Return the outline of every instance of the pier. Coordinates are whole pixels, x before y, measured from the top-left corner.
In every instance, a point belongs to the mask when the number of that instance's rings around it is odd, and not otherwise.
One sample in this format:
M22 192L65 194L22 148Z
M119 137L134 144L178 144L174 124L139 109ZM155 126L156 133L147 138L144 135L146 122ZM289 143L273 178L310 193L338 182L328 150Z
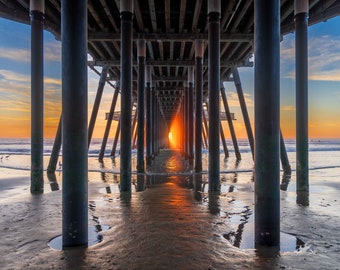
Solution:
M0 0L0 16L5 18L32 25L31 56L32 70L31 79L32 133L31 194L43 193L43 71L43 29L51 32L62 43L62 112L48 169L49 173L54 173L62 145L63 205L62 226L63 248L88 245L88 165L87 156L105 84L112 86L112 103L108 111L107 124L98 159L103 160L108 147L113 157L119 149L120 157L120 190L123 197L132 192L132 173L147 175L159 160L166 160L165 152L171 147L170 136L178 152L170 158L185 160L189 167L185 170L193 176L202 174L202 148L208 148L208 192L212 198L220 192L220 149L222 144L225 157L229 156L220 113L225 114L237 161L242 159L233 125L233 117L228 105L228 95L223 82L233 81L237 92L243 119L254 163L255 185L254 199L255 207L255 247L280 247L280 159L285 174L290 174L290 167L284 144L284 138L280 128L280 41L283 35L294 32L296 36L296 87L297 189L296 203L308 206L309 197L308 166L308 39L307 26L340 15L340 1L304 0L256 0L224 1L216 0L194 1L189 0L135 1L33 0L8 1ZM254 83L255 109L253 127L249 118L242 87L242 79L239 73L241 67L254 68L255 79ZM87 71L89 67L100 75L95 103L88 105ZM112 147L107 142L119 99L120 105L119 118ZM132 167L131 152L135 144L137 151L137 167ZM163 197L172 196L173 188L165 188ZM91 118L87 119L88 107L91 111ZM175 173L183 173L183 168L179 167ZM88 62L88 54L93 59ZM171 129L175 124L176 130Z

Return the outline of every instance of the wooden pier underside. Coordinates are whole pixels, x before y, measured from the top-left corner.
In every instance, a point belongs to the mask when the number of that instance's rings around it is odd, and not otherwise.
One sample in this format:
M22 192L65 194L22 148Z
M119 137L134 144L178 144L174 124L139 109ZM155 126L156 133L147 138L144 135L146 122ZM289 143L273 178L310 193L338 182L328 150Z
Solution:
M146 65L152 65L152 79L158 93L158 98L161 103L164 116L169 120L175 115L181 102L181 96L188 73L188 67L195 65L195 39L208 40L207 0L190 0L140 1L134 0L133 39L145 39L147 44ZM220 42L221 80L226 81L232 79L232 66L250 66L249 58L253 55L254 28L254 0L231 0L229 1L221 1L221 38ZM108 64L108 80L117 81L120 77L120 20L119 1L97 0L99 1L89 0L88 5L88 53L94 58L87 64L94 68ZM309 0L309 25L324 21L340 14L340 2L335 0ZM30 24L29 9L29 0L0 0L0 16L9 19ZM61 36L61 4L60 0L45 1L45 29L53 33L58 40ZM294 0L281 0L281 36L295 30L294 19ZM137 45L134 41L133 46L133 90L133 98L137 100ZM203 74L203 81L204 97L208 96L207 43L206 41Z

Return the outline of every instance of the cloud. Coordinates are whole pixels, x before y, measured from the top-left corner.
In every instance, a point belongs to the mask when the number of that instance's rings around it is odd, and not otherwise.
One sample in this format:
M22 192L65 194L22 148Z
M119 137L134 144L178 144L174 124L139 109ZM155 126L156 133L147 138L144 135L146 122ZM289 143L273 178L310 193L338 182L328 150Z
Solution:
M61 79L60 79L45 77L44 80L44 84L51 85L53 85L61 87L62 83L61 84Z
M30 52L27 50L15 48L12 48L0 47L0 58L3 58L9 60L20 62L30 62Z
M8 116L11 115L16 114L20 115L29 113L30 109L30 78L26 75L21 74L6 70L1 69L0 72L0 115L4 115Z
M315 38L310 39L309 53L309 79L312 80L335 81L340 81L340 39L335 39L334 37L326 36Z
M329 122L321 121L323 122L317 121L310 121L308 125L311 128L322 128L339 129L340 127L340 122Z
M45 61L57 61L61 62L61 42L49 42L45 44L44 45L44 57Z
M322 81L340 81L340 70L334 70L330 72L325 71L321 71L318 73L316 73L309 75L309 80Z
M5 99L1 95L0 102L0 118L6 120L10 122L16 119L28 119L30 116L30 100L24 97L20 97L18 96L15 98L11 96Z
M8 119L6 121L11 121L14 119L19 118L30 119L31 103L31 88L30 83L31 79L29 75L19 73L2 69L0 71L0 118ZM47 118L59 118L61 110L61 80L47 77L44 80L44 110Z
M296 110L297 109L293 106L283 106L279 109L282 111L288 111L295 112Z
M31 79L30 75L20 73L4 69L0 69L0 118L10 119L16 117L20 117L29 118L31 109L31 87L30 83ZM61 79L48 77L44 77L44 109L45 121L49 123L58 123L61 111L61 96L62 86ZM112 87L106 84L101 103L99 114L98 118L104 118L105 112L109 111L114 91ZM99 80L99 76L93 73L89 78L89 111L92 111L93 104ZM117 111L119 108L119 100L116 106Z
M4 47L0 47L0 58L18 62L22 62L29 63L31 60L31 51L27 49L12 48ZM49 42L44 44L44 60L47 61L52 61L61 62L61 44L59 41L58 43L54 42Z
M340 38L334 37L327 35L309 38L308 43L308 80L329 81L340 81ZM281 76L285 78L295 79L295 45L294 34L286 36L281 45Z
M286 35L281 43L280 49L281 61L294 61L295 57L295 44L294 35Z
M294 35L286 35L281 43L280 50L280 74L281 78L284 78L295 79L295 44Z
M0 69L0 80L3 81L8 81L12 82L23 83L25 84L30 83L31 78L30 77L29 75L26 75L8 70L4 69Z
M4 69L0 69L0 81L3 83L22 84L30 87L31 77L30 75L19 73L12 71ZM44 80L45 87L50 85L52 86L61 87L61 79L48 77L45 77Z
M226 90L227 100L229 108L230 107L240 107L239 99L237 93L233 91L230 91ZM245 103L246 101L247 108L252 107L254 106L254 102L251 95L247 93L244 93ZM224 104L222 103L221 103L222 105Z

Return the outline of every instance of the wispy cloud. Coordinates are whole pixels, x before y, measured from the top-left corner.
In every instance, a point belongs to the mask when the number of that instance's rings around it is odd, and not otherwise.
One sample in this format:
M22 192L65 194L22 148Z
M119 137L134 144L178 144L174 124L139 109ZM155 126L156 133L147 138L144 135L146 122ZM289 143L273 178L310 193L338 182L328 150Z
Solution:
M53 85L61 87L61 79L60 79L45 77L44 79L44 83L48 85Z
M27 50L15 48L11 49L3 47L0 47L0 58L1 58L13 61L22 62L29 62L30 60L30 52Z
M229 107L240 107L239 99L237 93L233 91L228 91L228 90L226 91L227 99ZM247 93L244 93L244 96L246 104L248 108L254 106L254 102L251 95Z
M44 45L44 57L45 61L61 61L61 43L59 42L49 42Z
M290 111L295 112L296 110L297 109L293 106L283 106L279 109L282 111Z
M19 84L30 85L31 79L30 75L19 73L12 71L4 69L0 69L0 81L3 83L7 82L8 83L15 83ZM61 87L61 80L57 78L45 77L44 80L44 84L47 85L53 85L59 87Z
M31 54L30 50L17 48L0 47L0 58L18 62L22 62L29 63L31 60ZM55 43L50 42L45 44L44 45L44 60L47 61L61 61L61 43Z
M312 80L340 81L340 39L335 39L329 36L321 36L323 37L314 38L310 40L309 53L309 79Z
M11 82L23 83L25 84L29 83L31 79L30 78L28 75L19 73L4 69L0 69L0 79L3 83L4 81Z
M308 66L309 80L332 81L340 81L340 39L335 38L328 35L325 36L313 37L309 39L308 52ZM283 40L281 47L281 76L287 78L295 79L295 43L293 35L289 35Z
M329 122L321 121L323 122L317 121L310 121L308 125L310 128L317 129L317 128L322 129L322 128L329 129L339 130L340 126L340 122Z
M12 71L1 69L0 72L0 118L4 118L8 121L11 121L17 117L26 119L30 117L31 105L30 101L31 97L30 76ZM47 77L44 81L44 102L45 114L47 118L57 118L60 116L61 106L61 80Z

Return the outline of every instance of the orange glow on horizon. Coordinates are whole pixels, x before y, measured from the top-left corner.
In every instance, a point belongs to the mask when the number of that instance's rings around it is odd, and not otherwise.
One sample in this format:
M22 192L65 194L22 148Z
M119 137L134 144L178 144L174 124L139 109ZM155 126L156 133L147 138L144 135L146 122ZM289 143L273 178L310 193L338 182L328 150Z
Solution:
M316 116L312 114L309 121L309 139L330 138L339 138L340 130L340 123L338 119L334 119L320 114ZM7 116L3 117L0 116L1 138L30 138L31 136L30 127L31 129L30 117ZM183 124L180 115L171 120L168 137L171 149L177 149L181 148ZM295 139L296 130L295 129L295 116L284 112L281 115L281 122L280 124L283 135L285 139ZM55 117L45 117L44 122L44 138L55 138L59 120L59 116ZM241 116L237 120L233 121L235 132L238 139L247 139L247 135L244 123ZM98 117L93 134L93 138L103 138L106 125L106 120L102 117ZM222 125L226 139L231 139L229 128L227 121L222 121ZM113 138L117 125L117 121L113 121L110 133ZM254 127L252 124L252 128L254 132Z

